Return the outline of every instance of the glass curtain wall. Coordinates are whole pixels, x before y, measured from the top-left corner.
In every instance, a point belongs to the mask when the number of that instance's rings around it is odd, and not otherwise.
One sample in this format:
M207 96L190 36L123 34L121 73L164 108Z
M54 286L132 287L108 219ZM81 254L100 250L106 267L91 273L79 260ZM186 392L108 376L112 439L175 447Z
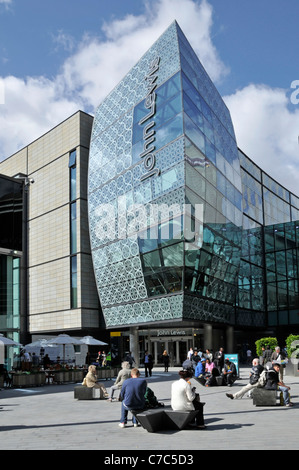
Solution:
M22 243L23 229L22 225L23 209L23 183L14 179L0 175L0 252L0 332L5 336L18 342L20 339L20 296L21 292L20 281L20 266L22 251ZM13 355L15 348L10 347L4 349L3 354L5 366L9 369L13 366Z
M69 161L70 189L70 274L71 284L70 288L71 292L71 299L70 297L71 308L77 308L78 303L77 296L77 191L77 179L76 154L76 150L74 150L70 152Z
M240 157L242 168L243 202L243 231L242 254L238 285L237 316L237 323L241 325L264 326L279 326L295 324L299 324L298 309L299 311L298 246L299 223L298 218L299 198L291 193L267 175L240 151Z
M201 232L191 241L185 239L184 252L185 273L184 286L184 317L195 318L213 322L234 323L234 308L236 297L236 283L240 262L241 233L242 225L242 204L240 166L238 153L232 123L228 110L194 52L190 47L183 33L178 30L182 74L185 144L185 180L186 202L191 205L192 226ZM196 213L201 215L201 220L197 220ZM202 211L195 211L200 207Z

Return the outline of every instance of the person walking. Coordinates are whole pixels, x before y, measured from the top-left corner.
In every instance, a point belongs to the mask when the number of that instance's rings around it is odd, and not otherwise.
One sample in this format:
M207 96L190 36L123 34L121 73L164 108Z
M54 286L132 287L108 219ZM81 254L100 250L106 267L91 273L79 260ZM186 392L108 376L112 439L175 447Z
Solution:
M168 372L169 362L169 356L166 350L164 350L162 355L162 359L164 366L164 372Z
M136 363L136 362L133 356L131 351L129 351L129 352L126 356L124 360L128 362L129 362L130 366L130 368L132 368L134 363L135 365Z
M221 346L218 352L217 350L214 356L214 362L219 371L220 375L222 372L222 370L224 366L224 350Z
M264 346L262 346L263 353L262 354L262 361L263 361L261 365L263 365L265 367L268 362L271 362L272 350L269 345L266 345L266 347Z
M285 358L285 356L284 352L282 352L279 346L276 346L274 351L271 356L271 360L272 364L275 363L279 363L280 365L279 376L280 382L283 382L283 375L284 365L283 367L282 362Z
M153 360L152 355L147 352L149 351L145 351L144 362L145 372L145 376L147 377L149 376L147 375L152 376Z

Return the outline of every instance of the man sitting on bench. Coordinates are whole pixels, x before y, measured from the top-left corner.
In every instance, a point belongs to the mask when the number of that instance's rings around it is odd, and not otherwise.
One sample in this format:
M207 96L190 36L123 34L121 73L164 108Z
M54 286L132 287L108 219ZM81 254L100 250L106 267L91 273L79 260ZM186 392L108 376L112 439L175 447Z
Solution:
M234 363L230 361L228 360L230 359L225 359L224 363L224 367L222 373L223 381L224 385L231 386L232 386L237 377L236 367Z
M284 405L288 407L290 407L294 405L290 401L289 393L290 387L286 386L283 382L280 382L279 377L280 368L281 364L279 363L275 363L271 366L273 367L268 371L267 376L267 380L266 384L264 388L267 390L280 390L283 394Z
M233 394L230 394L226 393L226 396L231 399L238 399L243 397L245 393L259 386L259 379L260 375L264 369L259 363L259 359L255 358L252 362L252 368L250 372L249 383L245 386L239 391Z

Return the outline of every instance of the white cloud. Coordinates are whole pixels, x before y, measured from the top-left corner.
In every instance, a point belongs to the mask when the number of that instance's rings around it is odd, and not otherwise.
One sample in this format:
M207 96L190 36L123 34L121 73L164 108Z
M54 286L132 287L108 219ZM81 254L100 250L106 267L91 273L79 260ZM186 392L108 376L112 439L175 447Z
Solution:
M0 77L6 103L0 105L0 159L6 157L29 143L75 112L80 109L92 112L170 24L176 19L213 81L217 83L227 75L229 69L221 60L211 38L213 22L213 9L207 0L144 0L144 12L139 15L129 15L103 23L102 30L105 40L85 34L75 52L61 66L60 74L50 80L45 77L29 77L22 79L11 77ZM225 98L231 113L239 146L244 152L273 177L298 194L297 185L299 174L298 151L299 107L292 112L288 109L288 101L285 90L272 89L262 85L251 85ZM73 38L64 35L62 30L57 43L70 48L74 47ZM0 0L0 4L4 2L8 5L9 0Z
M93 106L97 106L126 74L172 22L176 19L182 29L188 35L188 39L204 64L212 80L217 80L227 73L227 69L219 58L216 50L211 41L212 7L204 0L200 3L190 0L157 0L145 4L146 8L145 13L138 16L128 15L122 19L118 19L102 26L106 36L106 41L101 41L97 38L87 38L82 43L78 52L68 59L65 63L62 72L69 89L80 89L80 96Z
M25 80L9 76L1 81L4 92L4 104L0 104L0 145L2 156L6 157L18 150L38 137L55 125L78 110L78 103L63 96L63 88L61 88L59 81L54 82L43 77L34 78L30 77Z
M92 112L170 24L176 19L199 55L212 79L219 79L228 71L219 58L216 50L211 41L212 9L206 0L199 1L187 0L160 0L144 2L144 13L140 15L129 15L104 24L102 30L105 36L104 40L86 35L82 40L76 52L67 59L61 68L60 74L51 80L41 77L28 77L22 80L12 77L4 77L2 81L5 91L5 104L0 106L0 158L6 157L32 141L78 109ZM64 36L62 31L58 39L59 44L73 48L72 38Z
M299 196L299 148L298 144L299 124L299 107L291 111L289 106L290 102L286 90L251 84L231 96L223 97L230 111L234 125L238 145L244 152L250 158L274 179Z

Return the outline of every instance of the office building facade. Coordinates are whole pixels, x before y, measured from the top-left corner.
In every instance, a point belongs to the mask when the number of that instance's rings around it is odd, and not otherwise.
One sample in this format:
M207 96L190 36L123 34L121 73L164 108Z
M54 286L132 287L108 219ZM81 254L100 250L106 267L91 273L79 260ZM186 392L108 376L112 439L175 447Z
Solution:
M87 202L86 193L89 145L93 117L80 111L57 126L0 164L1 172L10 176L17 176L20 181L26 180L26 195L27 195L25 220L27 237L23 247L23 257L27 283L23 308L26 312L26 322L20 330L22 344L30 343L31 337L48 335L52 337L61 332L81 335L98 331L100 324L100 308L94 280L90 249L87 216Z

